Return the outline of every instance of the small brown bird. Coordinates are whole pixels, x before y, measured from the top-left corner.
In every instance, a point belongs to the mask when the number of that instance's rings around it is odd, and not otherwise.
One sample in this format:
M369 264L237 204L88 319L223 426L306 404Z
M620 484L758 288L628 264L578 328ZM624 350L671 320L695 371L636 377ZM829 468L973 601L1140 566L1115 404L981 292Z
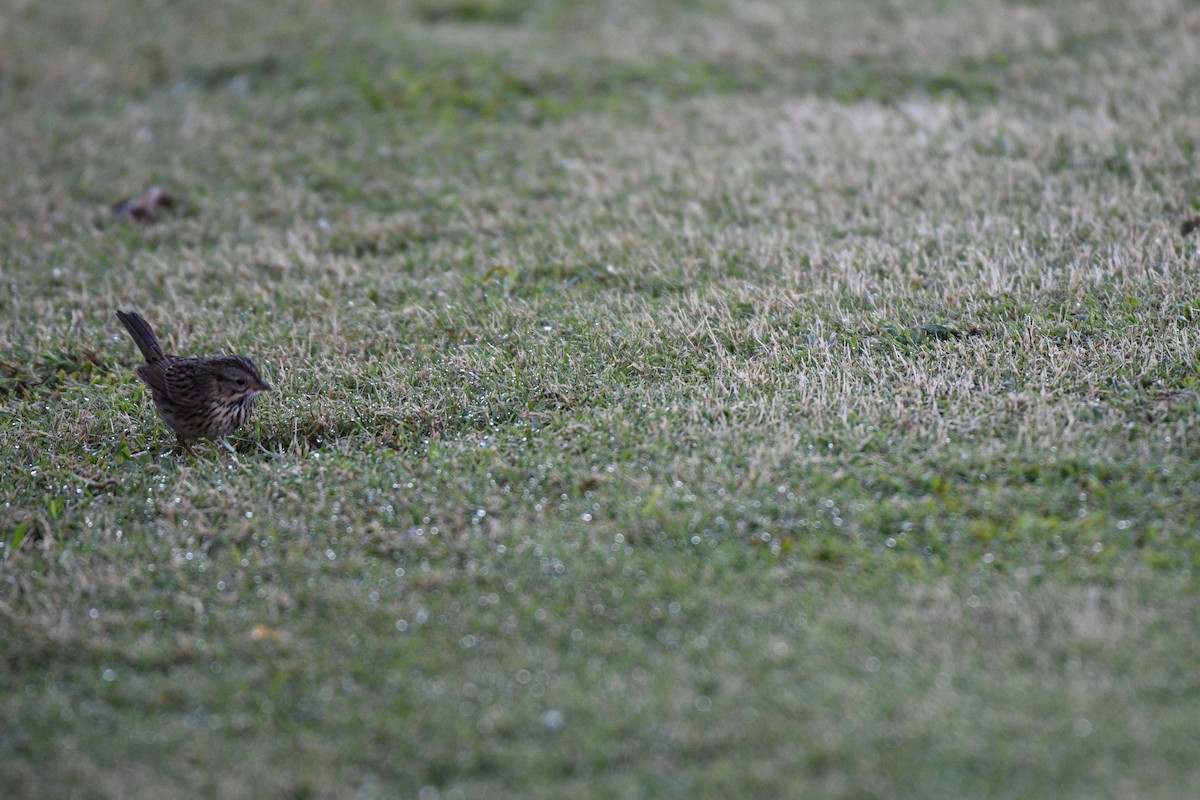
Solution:
M192 457L196 457L187 439L224 439L250 418L257 394L272 390L251 361L243 356L182 357L165 353L148 322L134 311L126 313L118 310L117 315L147 361L136 369L139 378L149 386L157 412L173 430L182 446Z

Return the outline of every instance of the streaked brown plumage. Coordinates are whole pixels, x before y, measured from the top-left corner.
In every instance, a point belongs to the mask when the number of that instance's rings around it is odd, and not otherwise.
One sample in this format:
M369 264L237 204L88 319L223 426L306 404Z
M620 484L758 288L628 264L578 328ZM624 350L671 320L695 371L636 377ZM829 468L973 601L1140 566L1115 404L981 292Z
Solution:
M186 440L203 438L220 439L236 430L250 417L257 395L273 388L264 382L258 370L250 360L242 356L182 357L165 353L148 322L135 312L117 311L117 315L147 361L136 369L139 378L149 386L157 412L174 431L180 443L191 456L196 457Z

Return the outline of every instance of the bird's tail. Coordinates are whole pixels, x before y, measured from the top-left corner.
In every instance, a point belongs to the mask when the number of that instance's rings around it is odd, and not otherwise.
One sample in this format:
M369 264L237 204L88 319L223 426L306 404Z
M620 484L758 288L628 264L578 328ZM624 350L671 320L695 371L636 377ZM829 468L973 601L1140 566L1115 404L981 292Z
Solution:
M165 359L165 354L162 347L148 322L133 310L127 313L118 310L116 314L149 364Z

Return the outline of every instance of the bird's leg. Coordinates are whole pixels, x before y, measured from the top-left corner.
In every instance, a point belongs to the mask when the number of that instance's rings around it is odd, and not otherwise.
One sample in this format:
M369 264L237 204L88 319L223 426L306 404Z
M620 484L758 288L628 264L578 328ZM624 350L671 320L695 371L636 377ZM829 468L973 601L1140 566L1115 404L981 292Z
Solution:
M183 438L182 436L177 436L178 441L184 449L194 460L198 460L198 457L187 442Z

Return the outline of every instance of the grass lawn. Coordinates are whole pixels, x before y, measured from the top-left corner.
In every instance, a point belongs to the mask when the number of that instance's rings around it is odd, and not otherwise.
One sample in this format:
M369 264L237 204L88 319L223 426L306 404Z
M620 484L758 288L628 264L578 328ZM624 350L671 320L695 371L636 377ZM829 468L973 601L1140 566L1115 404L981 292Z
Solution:
M306 0L274 3L44 0L9 4L0 19L0 781L5 797L438 798L1181 798L1200 784L1200 237L1179 227L1200 210L1200 6L1193 2L778 1ZM141 357L114 314L136 308L179 355L248 354L277 388L226 449L205 441L187 458L133 373ZM157 184L178 202L146 222L118 218L111 206Z

